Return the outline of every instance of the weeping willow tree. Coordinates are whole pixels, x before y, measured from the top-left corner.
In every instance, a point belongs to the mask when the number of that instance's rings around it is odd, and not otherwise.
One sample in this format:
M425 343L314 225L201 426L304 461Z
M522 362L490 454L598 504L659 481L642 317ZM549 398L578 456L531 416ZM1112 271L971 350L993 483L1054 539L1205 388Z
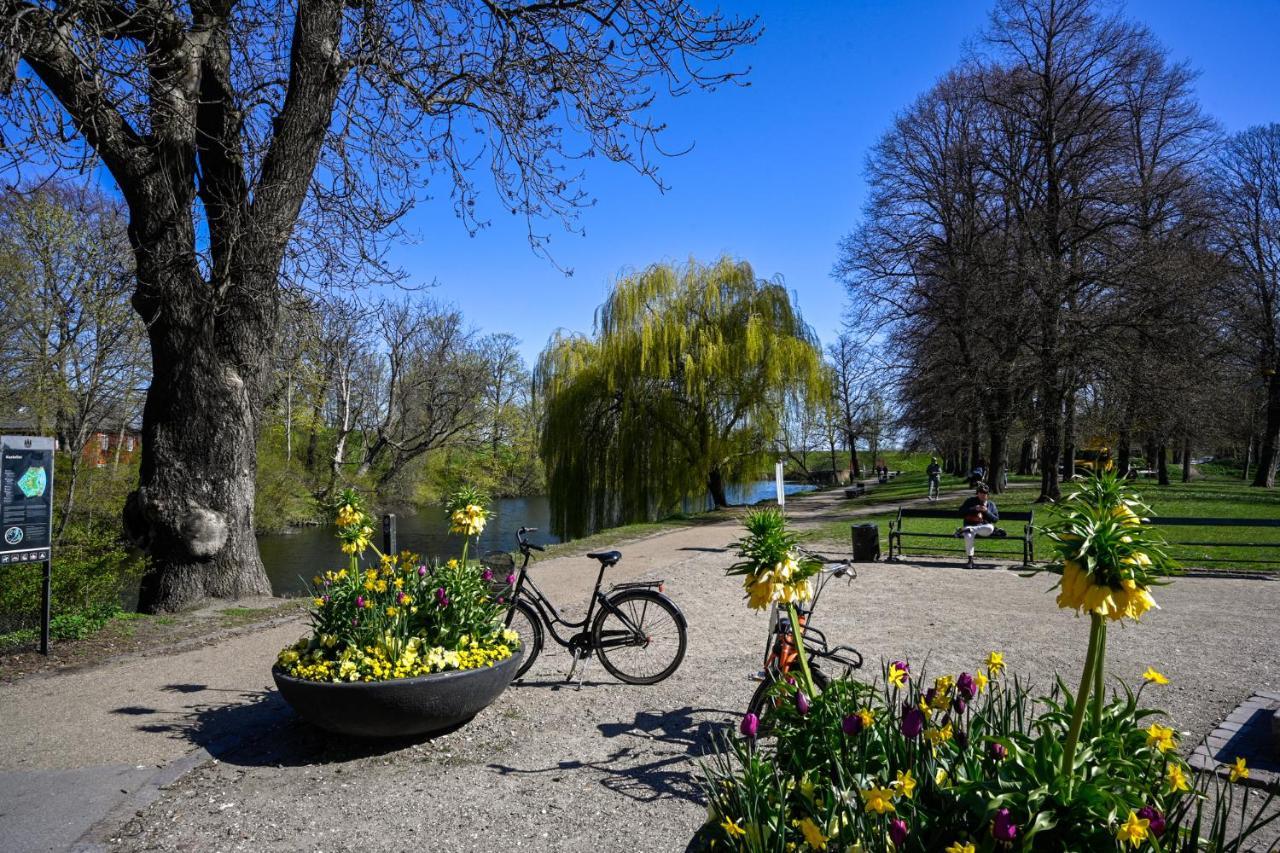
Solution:
M545 406L540 452L547 470L553 525L560 536L575 536L610 525L650 519L675 509L684 498L708 493L717 507L726 505L725 484L759 476L769 463L766 449L780 430L784 399L797 394L815 400L827 392L818 343L780 282L759 280L749 264L725 258L709 266L691 262L683 268L661 263L621 279L597 313L595 338L557 333L539 359L535 380Z

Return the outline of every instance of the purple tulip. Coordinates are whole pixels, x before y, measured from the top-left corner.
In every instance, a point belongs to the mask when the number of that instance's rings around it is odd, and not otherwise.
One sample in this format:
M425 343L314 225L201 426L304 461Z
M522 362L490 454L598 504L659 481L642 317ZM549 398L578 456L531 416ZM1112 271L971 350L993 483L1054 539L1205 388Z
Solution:
M958 692L965 701L971 701L977 692L976 683L972 675L966 672L963 672L957 677L955 685Z
M435 593L438 605L442 609L447 607L450 602L445 590L443 587L438 587Z
M417 568L417 572L420 577L424 577L427 573L427 567L424 565L419 565Z
M959 696L957 696L953 701L952 706L955 713L963 715L967 708L967 703L965 699Z
M904 712L901 723L901 732L904 737L911 738L917 737L922 733L925 723L925 717L921 709L913 705L904 708Z
M358 627L359 624L358 619L354 618L351 621L352 627Z
M356 605L358 609L363 609L365 606L365 600L362 596L358 596L356 600Z
M408 596L402 591L398 591L396 598L398 604L403 604Z
M989 757L996 761L1003 761L1007 756L1007 750L1005 746L998 742L989 742L987 749Z
M486 582L491 582L494 576L492 570L487 567L482 573L482 579Z
M757 736L759 728L759 719L757 715L753 713L746 713L742 719L740 725L740 730L743 735L748 738L753 739Z
M505 597L503 596L498 596L497 601L498 604L504 604L505 602Z
M327 594L322 597L323 602L327 605L331 602L331 596Z
M1001 808L996 811L996 815L991 826L991 833L996 842L1012 843L1018 835L1018 828L1011 819L1010 812L1007 808Z
M909 833L909 829L905 821L901 819L896 818L890 820L888 832L891 840L895 847L901 847L905 842Z
M844 734L850 736L854 736L860 733L864 727L862 717L858 714L852 714L843 718L841 727Z
M516 576L513 572L506 577L506 584L513 587L516 582Z
M933 707L937 694L936 688L930 687L926 692L924 698L924 702L931 707Z
M1156 808L1149 806L1145 806L1137 811L1137 818L1149 821L1148 830L1156 837L1162 836L1166 828L1166 821L1163 815Z
M796 695L795 704L798 713L803 716L808 714L810 710L810 702L808 698L802 690L798 690Z
M966 749L968 744L968 733L962 729L957 729L954 733L953 737L956 744L959 749L962 750Z

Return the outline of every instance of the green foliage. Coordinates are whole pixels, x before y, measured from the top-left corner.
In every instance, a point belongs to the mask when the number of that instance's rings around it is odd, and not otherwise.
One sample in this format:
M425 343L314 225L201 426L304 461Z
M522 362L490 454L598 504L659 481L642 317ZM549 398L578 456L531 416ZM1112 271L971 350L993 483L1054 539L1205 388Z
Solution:
M787 394L821 397L826 387L816 338L797 312L781 282L760 281L747 263L723 259L708 267L694 262L680 268L661 263L621 279L598 313L596 338L557 335L540 357L535 382L546 407L541 443L556 533L573 537L605 526L660 517L676 508L684 497L705 494L713 477L727 483L756 476L766 468L765 449L780 429L781 398Z
M913 675L903 689L882 681L871 685L848 679L836 680L800 714L792 697L796 687L780 683L777 706L767 713L760 730L773 733L772 741L732 740L704 769L710 819L706 831L721 849L763 851L810 850L939 851L970 843L978 850L1093 851L1128 849L1118 836L1131 815L1144 820L1146 850L1227 850L1279 818L1275 795L1240 804L1237 788L1208 773L1197 778L1177 753L1175 731L1152 722L1161 712L1141 706L1140 696L1126 689L1112 698L1076 754L1076 774L1060 772L1064 736L1074 709L1072 696L1062 683L1036 700L1027 684L1000 676L997 669L934 679ZM1233 808L1247 820L1226 824ZM1178 778L1195 783L1191 790L1179 790ZM995 837L1003 830L1009 845Z
M254 510L255 528L260 531L280 530L295 524L316 521L318 508L312 492L308 485L308 477L300 460L296 457L288 461L279 441L264 436L259 445ZM280 427L273 427L267 432L280 431Z
M51 625L64 625L66 630L79 637L97 629L119 611L123 590L138 583L142 569L141 560L127 549L111 531L109 524L90 526L68 526L63 542L53 549ZM29 630L39 625L42 576L39 564L0 566L0 624L6 632Z

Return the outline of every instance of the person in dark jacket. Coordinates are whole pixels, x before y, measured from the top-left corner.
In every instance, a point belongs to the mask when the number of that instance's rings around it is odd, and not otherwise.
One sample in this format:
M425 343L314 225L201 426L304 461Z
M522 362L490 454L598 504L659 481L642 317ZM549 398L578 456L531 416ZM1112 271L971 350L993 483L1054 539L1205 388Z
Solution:
M963 526L958 529L955 534L957 538L963 538L966 544L967 568L974 568L974 545L976 536L989 537L995 532L995 524L999 519L998 510L994 501L990 500L988 486L980 481L976 486L976 495L965 500L960 509L960 513L963 517Z
M940 479L942 470L936 457L931 457L930 464L927 466L926 471L928 478L928 497L931 502L935 502L939 494L940 486Z

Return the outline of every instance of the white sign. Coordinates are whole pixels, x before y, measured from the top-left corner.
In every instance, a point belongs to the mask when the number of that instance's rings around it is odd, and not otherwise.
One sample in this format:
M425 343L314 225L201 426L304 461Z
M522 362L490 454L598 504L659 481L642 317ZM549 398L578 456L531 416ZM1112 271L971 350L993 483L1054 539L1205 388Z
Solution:
M783 461L778 461L775 466L775 477L777 502L780 507L785 507L785 492L783 476Z

